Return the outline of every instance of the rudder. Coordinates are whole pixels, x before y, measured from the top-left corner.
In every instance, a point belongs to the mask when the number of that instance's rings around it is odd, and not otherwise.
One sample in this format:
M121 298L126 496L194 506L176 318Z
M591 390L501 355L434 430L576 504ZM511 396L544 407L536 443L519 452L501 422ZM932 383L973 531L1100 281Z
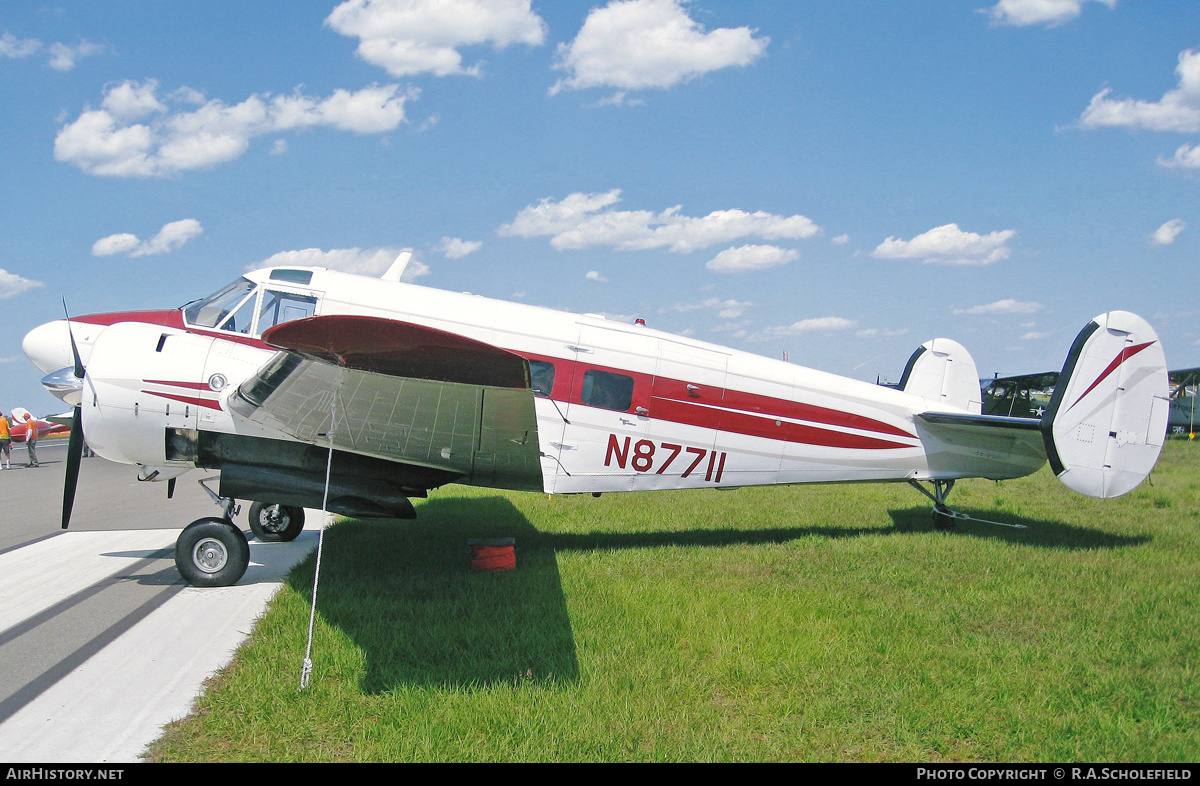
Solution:
M1164 351L1155 332L1145 320L1130 312L1114 311L1096 317L1080 332L1071 348L1041 426L1049 464L1059 480L1073 490L1091 497L1104 498L1119 496L1135 488L1153 469L1164 442L1169 411L1169 388Z

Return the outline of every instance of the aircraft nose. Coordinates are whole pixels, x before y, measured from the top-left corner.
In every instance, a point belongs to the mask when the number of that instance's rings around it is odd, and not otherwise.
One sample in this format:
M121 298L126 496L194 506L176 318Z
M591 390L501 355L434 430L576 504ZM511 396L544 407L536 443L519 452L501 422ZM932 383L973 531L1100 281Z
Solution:
M68 366L74 367L74 359L72 354L70 336L67 321L60 319L40 325L29 332L24 338L22 346L24 352L30 361L46 375Z

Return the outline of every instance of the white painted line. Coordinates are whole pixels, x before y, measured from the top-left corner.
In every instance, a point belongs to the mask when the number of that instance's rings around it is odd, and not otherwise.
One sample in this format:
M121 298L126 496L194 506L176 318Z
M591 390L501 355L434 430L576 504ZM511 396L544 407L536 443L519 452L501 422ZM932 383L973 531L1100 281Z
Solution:
M316 546L323 520L321 511L306 511L306 529L293 543L251 543L251 564L242 580L233 587L206 589L186 588L0 725L0 758L12 762L49 762L135 763L168 723L188 715L207 678L226 664L251 631L290 568ZM152 540L140 536L164 535L170 544L179 531L158 530L77 534L119 536L118 544L105 549L137 552ZM298 640L296 656L298 687L304 642ZM88 539L92 548L104 543L104 539ZM71 593L57 593L54 602ZM61 536L42 543L65 541ZM63 543L72 553L76 545Z
M181 530L175 529L142 530L67 532L0 555L0 631L5 630L147 557L150 553L172 547Z

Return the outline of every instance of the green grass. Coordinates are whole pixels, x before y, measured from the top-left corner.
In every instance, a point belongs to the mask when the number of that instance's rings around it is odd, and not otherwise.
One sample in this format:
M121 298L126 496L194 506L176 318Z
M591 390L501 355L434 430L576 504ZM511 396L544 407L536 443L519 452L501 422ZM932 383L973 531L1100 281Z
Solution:
M933 530L927 501L905 485L808 486L568 497L448 487L419 504L417 522L343 522L326 531L310 688L297 690L307 631L314 559L299 564L232 663L211 681L191 716L173 725L150 753L156 761L1195 761L1200 760L1200 444L1170 441L1150 482L1118 500L1096 501L1072 494L1045 470L1017 482L960 481L949 501L958 510L1023 529L970 521L948 534ZM470 569L467 539L509 535L517 540L517 570L493 575Z

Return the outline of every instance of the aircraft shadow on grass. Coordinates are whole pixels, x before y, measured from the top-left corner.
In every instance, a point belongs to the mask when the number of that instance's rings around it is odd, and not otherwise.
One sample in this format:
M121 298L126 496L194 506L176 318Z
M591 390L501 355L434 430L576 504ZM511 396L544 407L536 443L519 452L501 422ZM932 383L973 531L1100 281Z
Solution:
M368 694L383 693L403 685L478 687L500 684L571 682L579 677L575 643L556 557L558 551L639 548L673 545L714 547L780 543L811 536L838 538L927 532L932 529L928 505L890 511L894 526L886 529L818 526L745 530L731 528L657 532L558 534L541 532L506 498L433 499L423 503L419 522L347 521L327 529L317 609L323 620L354 641L365 655L366 671L360 688ZM1027 530L974 522L959 524L959 534L1045 548L1099 549L1135 546L1149 539L1097 532L1057 522L979 511L979 517L1027 526ZM516 542L517 570L492 573L472 569L467 540L511 536ZM311 557L288 576L289 585L307 601L311 601L313 562Z

